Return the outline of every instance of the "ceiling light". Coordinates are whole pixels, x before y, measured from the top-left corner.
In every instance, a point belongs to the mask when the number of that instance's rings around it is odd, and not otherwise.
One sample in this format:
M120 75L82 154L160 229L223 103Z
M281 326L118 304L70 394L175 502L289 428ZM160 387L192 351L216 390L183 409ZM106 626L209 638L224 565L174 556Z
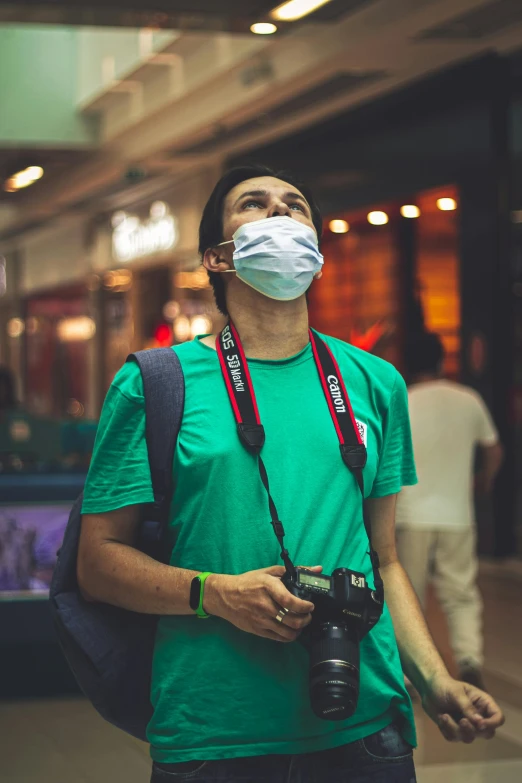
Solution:
M343 234L348 232L350 228L348 222L342 219L334 219L329 222L329 228L331 232L338 234Z
M389 221L389 217L385 212L381 211L373 211L368 214L367 219L370 224L375 225L386 225Z
M253 33L259 35L269 35L275 33L277 30L277 26L272 23L255 23L251 25L250 30Z
M211 319L207 316L203 315L194 316L191 320L191 333L192 339L199 335L208 335L211 331L212 327L212 323Z
M110 271L104 275L103 284L106 289L110 289L116 292L127 292L132 286L133 282L132 271L125 269L120 269L116 270Z
M421 213L419 207L409 204L411 205L405 205L401 206L400 211L401 215L405 218L418 218Z
M174 322L173 330L175 338L179 342L185 342L190 338L191 334L191 325L189 319L185 315L180 315Z
M6 180L4 187L5 192L15 192L20 189L27 187L31 185L42 177L44 173L43 167L37 166L31 166L16 173Z
M25 323L22 319L17 317L13 317L7 322L7 326L6 328L8 336L12 338L16 338L21 337L25 330Z
M172 321L176 319L180 313L180 307L179 303L174 300L169 300L164 306L162 312L164 318L168 321Z
M74 418L78 418L82 417L85 411L84 407L80 401L74 398L71 398L67 407L67 413Z
M28 316L26 323L26 331L27 335L32 336L36 334L40 329L40 323L38 318L34 316Z
M273 10L270 14L271 18L281 21L295 21L315 11L322 6L327 4L331 0L288 0Z
M92 338L96 332L96 325L93 319L87 316L78 316L74 317L64 318L59 321L56 327L57 336L59 341L65 343L86 341Z
M452 198L444 197L446 198L439 198L436 203L439 210L444 211L452 211L456 210L457 206L457 202Z
M44 171L42 167L38 166L29 166L24 172L27 177L29 181L35 181L39 179L43 176Z
M189 288L195 290L210 289L210 283L206 269L201 265L196 271L185 271L179 272L174 275L174 285L178 288Z

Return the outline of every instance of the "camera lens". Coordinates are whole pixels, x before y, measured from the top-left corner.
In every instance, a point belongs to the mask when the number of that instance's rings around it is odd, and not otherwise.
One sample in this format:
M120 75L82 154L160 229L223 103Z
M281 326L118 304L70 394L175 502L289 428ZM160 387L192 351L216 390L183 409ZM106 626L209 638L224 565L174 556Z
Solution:
M356 629L335 623L324 623L315 628L309 640L310 663L309 680L311 707L317 716L327 720L344 720L352 716L356 710L359 692L359 639Z

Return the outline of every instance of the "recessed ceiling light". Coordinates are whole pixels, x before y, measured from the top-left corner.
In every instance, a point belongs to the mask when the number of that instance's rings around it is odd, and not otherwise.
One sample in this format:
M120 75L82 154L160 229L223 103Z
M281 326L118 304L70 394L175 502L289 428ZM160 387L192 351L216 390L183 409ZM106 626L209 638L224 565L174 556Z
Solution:
M452 211L456 210L457 206L457 202L452 198L447 197L443 198L439 198L436 203L439 210L444 211Z
M406 218L418 218L421 214L420 210L418 206L409 204L410 205L405 205L401 206L400 211L401 215Z
M281 21L295 21L313 12L322 6L326 4L332 0L288 0L273 10L270 14L271 18Z
M4 190L7 192L15 192L20 189L27 187L31 185L42 177L44 173L43 167L38 166L31 166L14 174L4 183Z
M389 221L389 217L385 212L381 211L373 211L368 214L367 219L370 224L375 225L386 225Z
M331 232L338 234L343 234L349 231L350 227L347 221L342 219L334 219L329 222L329 228Z
M250 28L251 32L258 35L269 35L275 33L277 30L277 26L272 23L253 23Z

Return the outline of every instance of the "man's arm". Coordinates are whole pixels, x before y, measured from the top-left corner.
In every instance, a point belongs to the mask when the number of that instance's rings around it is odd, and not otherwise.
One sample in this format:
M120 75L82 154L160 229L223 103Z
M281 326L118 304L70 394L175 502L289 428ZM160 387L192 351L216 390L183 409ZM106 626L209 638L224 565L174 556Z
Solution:
M424 709L437 724L446 739L472 742L476 736L493 737L496 728L504 722L502 713L492 698L478 689L455 680L450 676L442 659L435 646L412 586L398 559L395 544L395 516L396 495L368 500L373 543L382 564L380 570L385 588L385 597L392 617L400 654L405 672L421 696Z
M492 492L494 481L503 462L503 449L501 444L498 442L492 445L485 445L479 444L480 454L480 468L476 476L476 486L479 491L487 493Z
M476 392L472 391L470 401L473 407L475 427L475 441L479 449L479 468L475 480L476 489L480 492L489 493L493 488L494 481L503 461L503 451L499 436L490 412L483 398Z
M83 515L77 565L78 584L85 600L107 603L141 613L164 615L193 615L189 600L191 580L200 572L169 566L156 561L134 547L140 518L140 506L135 505L104 513ZM274 566L238 575L210 574L205 585L204 609L209 613L227 620L244 631L277 641L289 642L295 640L303 628L311 622L312 603L299 599L286 590L280 579L285 570L283 566ZM283 623L276 622L275 617L282 607L289 609Z
M78 583L85 600L104 602L123 608L146 614L192 614L188 601L191 579L200 572L173 568L156 561L134 547L140 518L140 505L134 505L101 514L83 514L77 566Z

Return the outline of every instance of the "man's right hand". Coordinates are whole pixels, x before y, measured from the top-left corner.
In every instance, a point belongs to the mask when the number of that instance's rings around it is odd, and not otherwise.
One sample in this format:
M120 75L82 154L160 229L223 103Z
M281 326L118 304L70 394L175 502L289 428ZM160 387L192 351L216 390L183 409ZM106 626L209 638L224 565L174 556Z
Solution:
M239 575L212 574L208 577L205 586L204 608L209 614L221 617L242 630L266 638L283 642L291 642L296 640L301 632L312 620L313 603L299 599L287 590L281 581L285 571L284 566L273 566ZM275 619L281 609L290 610L281 623ZM322 571L321 566L315 566L309 570Z

